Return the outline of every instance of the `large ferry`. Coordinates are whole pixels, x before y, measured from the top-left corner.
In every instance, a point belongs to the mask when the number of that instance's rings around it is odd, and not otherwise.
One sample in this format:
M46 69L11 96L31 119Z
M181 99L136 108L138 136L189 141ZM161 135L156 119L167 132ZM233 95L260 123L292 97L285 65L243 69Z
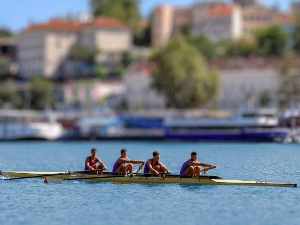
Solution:
M62 136L64 132L64 130L61 124L57 123L54 117L51 113L44 113L28 110L0 110L0 140L55 140Z
M165 120L165 129L166 139L171 140L192 140L196 141L200 140L217 141L240 141L277 142L289 142L290 138L290 130L286 128L280 128L278 118L273 110L261 110L259 111L250 111L242 113L237 116L229 118L220 119L212 118L214 119L206 118L198 118L188 115L178 115L168 116Z

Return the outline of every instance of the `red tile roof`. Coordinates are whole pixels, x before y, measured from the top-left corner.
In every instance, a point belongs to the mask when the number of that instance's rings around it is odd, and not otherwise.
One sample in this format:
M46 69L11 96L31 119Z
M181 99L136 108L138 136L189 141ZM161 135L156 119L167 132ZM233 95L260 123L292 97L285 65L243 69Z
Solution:
M212 17L223 17L232 15L235 6L234 5L230 5L228 6L217 6L210 9L209 16Z
M96 18L95 20L88 22L84 23L80 23L71 21L61 20L58 19L52 20L46 23L36 24L32 24L21 33L25 33L33 31L46 30L57 30L74 31L78 31L83 28L92 27L110 28L121 29L126 29L128 28L126 24L121 21L114 19L101 17L103 18Z
M128 28L126 24L123 22L122 21L111 18L108 18L100 17L93 20L93 21L82 24L82 28L92 27L109 28L122 29L126 29Z
M22 32L27 32L43 30L59 30L74 31L78 31L80 28L80 23L61 20L56 19L46 23L38 24L32 24L26 29Z

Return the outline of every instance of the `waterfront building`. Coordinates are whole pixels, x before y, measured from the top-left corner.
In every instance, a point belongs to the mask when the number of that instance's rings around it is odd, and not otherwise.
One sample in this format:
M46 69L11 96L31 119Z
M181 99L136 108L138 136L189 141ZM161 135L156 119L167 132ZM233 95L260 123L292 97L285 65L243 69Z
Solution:
M78 41L78 33L80 29L80 25L79 23L60 20L53 20L43 24L32 24L19 35L18 42L18 58L20 66L20 76L28 79L35 76L42 76L50 78L60 73L61 65L68 55L71 49Z
M104 18L97 18L97 19L83 23L73 22L62 20L55 20L42 24L32 24L19 35L18 42L18 58L20 65L20 75L27 79L34 76L43 76L48 78L52 78L56 76L60 76L65 72L63 65L66 63L68 55L73 47L76 45L80 45L96 49L100 52L97 58L98 63L109 63L113 64L120 59L120 55L125 51L129 50L131 46L131 33L124 23L114 19Z
M276 24L276 19L279 14L278 11L271 9L265 7L260 5L254 5L247 7L243 8L242 12L243 20L243 35L246 36L252 36L255 31L261 28L267 27Z
M230 59L216 59L209 62L210 69L211 68L219 70L221 83L219 100L218 103L219 108L226 109L255 108L261 107L261 99L266 98L269 100L265 106L276 108L278 103L278 90L280 83L280 81L278 77L280 69L284 66L284 61L280 58L232 58ZM297 65L300 69L300 65L298 62Z
M56 92L57 98L57 102L58 108L66 108L85 109L93 108L96 106L106 105L111 107L115 107L117 105L121 103L122 97L124 93L124 86L121 80L105 79L97 79L95 80L69 81L57 88Z
M300 2L298 1L294 1L293 3L292 1L290 8L290 12L292 15L299 16L300 14Z
M233 0L233 2L242 6L242 7L246 7L255 5L259 5L261 4L261 0Z
M161 109L165 108L165 100L163 96L157 93L157 92L152 86L152 80L151 75L155 66L155 65L150 63L146 61L138 61L131 64L127 70L123 77L123 81L125 86L125 99L130 109Z
M82 46L86 46L90 48L96 48L99 52L97 59L98 62L109 64L115 64L121 60L121 53L125 52L131 48L132 39L130 30L125 23L114 19L108 18L103 18L101 17L81 25L80 36L80 43Z
M236 5L214 5L213 7L209 7L204 4L195 8L193 14L194 15L193 20L193 27L192 31L194 35L203 35L216 42L224 40L239 39L242 35L243 28L242 17L242 11L240 7Z

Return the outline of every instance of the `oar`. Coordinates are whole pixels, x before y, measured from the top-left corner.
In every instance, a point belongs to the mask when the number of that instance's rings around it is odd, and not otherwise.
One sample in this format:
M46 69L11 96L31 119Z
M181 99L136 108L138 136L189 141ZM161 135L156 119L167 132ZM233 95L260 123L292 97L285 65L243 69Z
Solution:
M70 178L65 179L57 178L52 178L48 179L48 177L45 177L45 183L62 183L64 181L70 181L81 180L98 179L112 178L117 177L125 177L125 175L110 175L106 176L100 176L86 177Z
M78 173L87 173L91 172L90 170L87 170L83 171L71 171L63 172L52 174L45 174L35 175L24 177L16 177L5 179L8 180L12 180L27 179L36 178L49 177L61 175L75 174ZM105 171L102 169L98 169L100 170L93 170L96 171Z

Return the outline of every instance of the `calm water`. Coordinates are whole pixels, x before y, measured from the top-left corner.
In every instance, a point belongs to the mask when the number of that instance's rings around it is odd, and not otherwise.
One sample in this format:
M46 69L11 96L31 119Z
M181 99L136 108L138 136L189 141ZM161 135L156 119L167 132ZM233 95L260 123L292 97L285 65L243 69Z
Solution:
M125 185L119 185L108 183L65 182L61 184L44 184L42 180L22 180L10 181L0 180L0 225L30 224L49 225L55 224L90 225L99 224L142 225L162 224L166 225L191 224L265 225L300 224L300 188L253 187L221 186L155 185L143 185L139 184ZM197 151L199 159L204 162L216 164L218 168L210 173L225 178L234 179L296 183L300 184L300 145L259 144L216 144L194 143L124 142L79 142L54 143L40 142L19 142L17 143L0 143L0 170L56 171L79 170L83 169L85 158L93 147L98 148L98 155L110 169L118 156L121 148L126 147L129 151L129 158L145 160L150 157L153 150L160 151L162 161L167 164L173 173L178 173L182 162L188 158L191 151Z

